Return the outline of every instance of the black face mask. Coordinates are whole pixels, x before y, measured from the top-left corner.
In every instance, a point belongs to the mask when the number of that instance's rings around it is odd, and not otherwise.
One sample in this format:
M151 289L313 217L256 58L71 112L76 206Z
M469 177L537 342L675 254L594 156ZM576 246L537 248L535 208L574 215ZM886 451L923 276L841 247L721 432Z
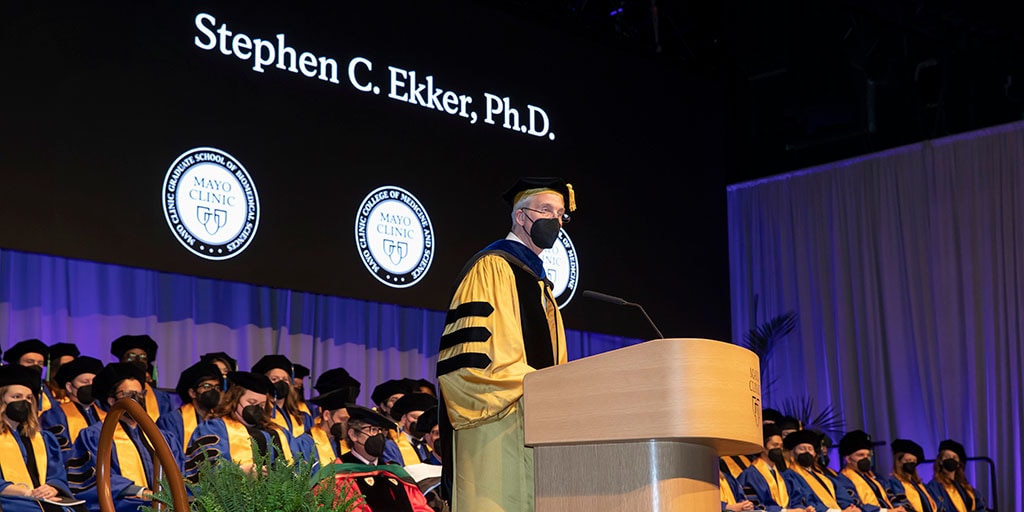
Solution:
M557 239L561 228L560 219L552 218L539 218L535 220L530 219L533 223L529 233L532 241L535 245L543 249L548 249L552 247Z
M14 422L21 423L26 421L31 413L31 403L27 400L20 400L18 401L7 403L5 415Z
M368 437L364 444L364 448L368 456L375 458L379 457L384 451L386 439L383 433L381 433Z
M244 422L250 426L255 426L259 425L263 418L265 413L263 407L260 405L250 405L243 408L242 413L242 418Z
M944 470L952 472L957 470L960 466L958 460L950 458L943 460L941 464Z
M870 458L862 458L857 463L857 470L862 473L866 473L871 471L871 462Z
M911 475L915 474L917 463L910 462L904 463L901 467L902 471L906 474Z
M92 393L92 386L90 383L89 385L81 386L77 388L76 393L76 397L79 402L83 405L87 405L91 404L94 400Z
M275 383L274 382L275 399L282 399L287 397L290 389L290 387L287 382L282 380Z
M768 450L768 459L772 462L777 466L784 466L784 459L782 449L778 448Z
M339 440L343 438L344 432L343 425L340 423L336 423L330 426L329 432L332 438Z
M148 373L148 365L145 361L137 360L130 360L128 362L137 368L143 371L143 373Z
M202 407L206 409L212 409L218 405L221 397L219 389L210 389L210 390L200 393L196 399L197 403Z
M796 459L797 463L801 466L805 468L809 468L813 465L814 461L814 457L811 453L805 452L799 454Z
M41 375L43 371L43 366L31 365L31 366L26 367L37 373Z

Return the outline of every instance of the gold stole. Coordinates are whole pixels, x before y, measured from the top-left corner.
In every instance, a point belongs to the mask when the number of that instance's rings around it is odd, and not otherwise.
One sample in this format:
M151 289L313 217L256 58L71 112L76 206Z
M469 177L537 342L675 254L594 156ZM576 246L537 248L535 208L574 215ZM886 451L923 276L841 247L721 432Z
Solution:
M123 427L120 421L115 429L114 438L114 445L121 476L131 480L134 484L144 488L149 488L148 481L142 459L137 447Z
M937 511L937 507L934 501L926 491L924 495L918 492L917 488L909 481L897 475L896 478L900 481L904 488L904 494L911 503L916 511L924 511L923 501L927 500L931 507L931 511ZM923 490L924 487L924 483L919 484Z
M778 505L784 508L788 507L789 503L789 495L783 478L779 469L775 468L777 478L772 476L770 469L767 464L760 456L753 463L753 464L766 481L772 497Z
M253 460L252 445L252 439L246 426L230 417L225 416L221 418L228 434L230 460L240 465L252 464ZM282 437L283 430L278 430L267 433L271 435L277 435L281 442L281 446L284 456L290 464L293 460L292 454L287 437ZM277 448L272 446L267 449Z
M398 444L403 460L403 465L411 465L418 464L422 462L419 457L419 455L415 448L411 443L407 434L403 432L399 432L399 439Z
M59 404L67 419L68 431L68 441L73 444L77 438L81 430L88 427L88 422L84 415L80 412L75 403L69 401L64 403Z
M3 478L15 484L22 484L31 489L35 488L27 468L26 459L22 456L18 440L14 436L18 434L8 429L6 433L0 435L0 465L3 469ZM30 441L32 446L25 446L26 450L31 449L34 453L37 470L41 485L46 483L46 468L47 458L46 448L41 435L37 433Z
M145 385L146 392L145 399L147 413L154 422L159 418L160 414L159 404L156 395L155 391L147 382Z
M950 499L950 503L953 505L957 512L972 512L967 510L967 507L962 498L955 485L942 483L942 486ZM965 488L965 492L971 493L971 491Z
M183 426L183 449L187 450L187 446L192 434L197 426L196 412L194 406L190 403L181 406L180 410Z
M730 457L722 457L722 462L725 462L725 467L729 469L729 474L734 478L739 478L739 473L742 473L744 468L739 467L739 465ZM742 458L745 459L745 457ZM750 463L747 464L750 465Z
M836 501L834 486L824 474L816 475L811 474L809 470L797 464L795 464L791 469L804 480L815 494L822 502L827 507L831 509L837 509L841 508ZM818 476L817 480L814 476Z
M323 466L333 463L337 460L338 456L336 456L332 445L333 442L327 433L322 428L314 427L309 432L313 440L316 447L321 464ZM348 451L346 447L342 452L342 454Z
M727 504L735 504L736 502L733 491L723 473L720 470L720 502Z
M48 396L45 392L40 392L40 398L41 398L39 410L38 412L40 415L47 410L51 409L52 405L50 400Z
M274 423L280 426L287 431L290 430L290 432L293 437L297 437L305 433L305 427L301 418L297 418L294 416L290 416L284 408L278 407L275 403L274 407L277 412L272 419ZM291 419L291 426L289 426L286 415Z
M305 402L299 402L298 407L300 411L310 415L311 416L313 415Z
M841 473L849 479L854 485L860 498L862 503L868 505L874 505L886 508L892 508L885 495L884 487L871 475L863 474L851 469L844 467ZM864 478L870 478L882 494L883 503L879 503L879 500L871 485L866 482Z

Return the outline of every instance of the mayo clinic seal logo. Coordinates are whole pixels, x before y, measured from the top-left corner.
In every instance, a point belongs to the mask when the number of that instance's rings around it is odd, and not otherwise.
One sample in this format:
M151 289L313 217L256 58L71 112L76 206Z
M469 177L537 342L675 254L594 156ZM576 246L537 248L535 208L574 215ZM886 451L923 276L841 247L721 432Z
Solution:
M547 279L552 282L552 293L561 309L571 301L578 285L579 273L579 264L576 251L568 234L562 229L555 244L551 248L543 250L539 256L543 263Z
M433 259L435 245L434 234L429 216L419 200L406 190L393 186L383 186L372 191L363 200L357 213L355 225L356 244L363 263L373 276L386 285L396 288L405 288L416 284L428 271Z
M257 192L247 171L234 157L218 149L207 147L200 147L186 151L171 164L165 177L162 193L163 210L169 227L182 245L196 255L211 260L226 260L242 252L250 243L258 228L260 208Z

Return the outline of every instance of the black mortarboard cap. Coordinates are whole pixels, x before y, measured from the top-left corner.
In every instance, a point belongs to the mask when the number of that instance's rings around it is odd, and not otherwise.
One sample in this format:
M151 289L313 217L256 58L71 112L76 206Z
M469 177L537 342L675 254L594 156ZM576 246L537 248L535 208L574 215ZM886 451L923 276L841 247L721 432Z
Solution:
M300 379L304 378L309 377L311 373L310 369L305 366L298 364L293 364L294 371L293 378L300 378Z
M564 179L557 177L521 177L501 196L510 207L514 207L516 203L524 197L529 197L523 193L534 191L543 191L548 190L556 192L562 195L567 212L572 212L576 210L575 193L571 184L566 183Z
M423 411L437 405L437 400L434 396L424 393L408 393L394 403L390 411L391 417L397 421L404 415L413 411Z
M188 390L194 388L196 384L204 380L212 380L220 382L222 375L219 368L214 363L200 361L183 371L180 375L175 391L181 399L183 403L191 403L192 399L189 395Z
M965 464L967 458L964 446L960 443L951 439L947 439L940 442L938 449L939 454L946 449L952 451L958 455L961 465Z
M424 410L415 423L415 427L416 433L421 435L429 433L434 426L438 424L438 410L437 405L426 410Z
M798 430L789 434L783 440L784 449L791 450L800 444L809 444L813 446L816 452L820 449L820 443L821 435L816 431L803 429L805 430Z
M781 429L779 429L777 425L771 424L765 424L762 426L763 436L763 444L767 444L769 439L774 436L781 436Z
M40 373L29 368L15 364L0 367L0 387L14 385L21 385L30 389L34 394L38 395L41 385Z
M872 444L871 437L865 432L861 430L854 430L846 434L840 439L839 446L839 450L840 456L844 457L862 449L872 450Z
M272 394L274 389L272 384L269 379L263 373L245 372L229 372L227 376L228 380L232 383L254 392L267 395Z
M907 453L914 455L920 463L925 457L923 447L911 440L903 439L895 439L890 444L893 455Z
M71 356L76 358L80 356L80 351L76 345L72 343L60 342L49 346L49 358L52 360L56 360L64 356Z
M224 352L214 352L205 354L200 357L200 361L212 363L216 360L220 360L228 365L230 371L237 371L237 361L226 353Z
M398 427L395 422L381 414L371 409L353 404L347 405L347 411L349 414L349 421L359 421L385 429L394 429Z
M80 375L86 373L98 374L104 367L103 363L98 359L88 356L80 356L74 360L61 366L55 376L56 382L62 387Z
M156 360L158 345L149 335L143 334L141 335L123 335L114 340L111 344L111 354L120 360L123 359L124 354L129 350L136 348L141 349L146 352L149 362L151 363Z
M3 360L11 364L17 364L21 357L28 353L37 353L42 355L45 361L49 352L49 348L41 341L37 339L28 339L19 342L9 348L3 355Z
M135 379L144 385L145 381L145 377L144 370L138 366L132 363L122 363L118 362L108 364L97 373L92 384L93 396L106 406L105 398L111 395L121 382L127 379Z
M374 404L380 404L384 402L393 395L411 393L412 389L409 379L392 379L377 385L374 389L371 395L371 399Z
M318 377L314 386L318 393L325 394L332 391L344 389L347 391L349 397L348 402L355 402L360 392L361 387L361 383L355 379L343 368L335 368L325 372Z
M289 359L285 356L276 354L262 356L253 366L251 370L254 373L265 374L271 370L276 368L285 371L291 376L293 375L294 371L293 365Z
M802 423L797 419L791 416L784 416L780 421L776 421L776 426L778 426L780 430L800 430L802 427Z
M339 389L331 391L310 399L308 401L318 406L322 410L332 411L344 408L351 404L349 393L347 388L339 388Z
M762 422L777 423L781 422L784 417L780 411L771 408L767 408L762 410Z

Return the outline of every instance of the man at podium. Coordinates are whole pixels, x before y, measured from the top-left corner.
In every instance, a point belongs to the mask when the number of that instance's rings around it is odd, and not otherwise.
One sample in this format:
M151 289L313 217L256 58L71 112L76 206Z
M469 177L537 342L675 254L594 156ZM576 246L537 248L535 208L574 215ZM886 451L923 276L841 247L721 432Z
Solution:
M572 187L560 178L520 178L503 196L511 208L512 227L506 238L490 244L469 261L458 278L440 342L437 369L441 398L439 416L444 486L451 494L452 512L534 511L534 452L524 444L523 379L529 372L567 362L563 323L539 254L552 246L576 205Z

